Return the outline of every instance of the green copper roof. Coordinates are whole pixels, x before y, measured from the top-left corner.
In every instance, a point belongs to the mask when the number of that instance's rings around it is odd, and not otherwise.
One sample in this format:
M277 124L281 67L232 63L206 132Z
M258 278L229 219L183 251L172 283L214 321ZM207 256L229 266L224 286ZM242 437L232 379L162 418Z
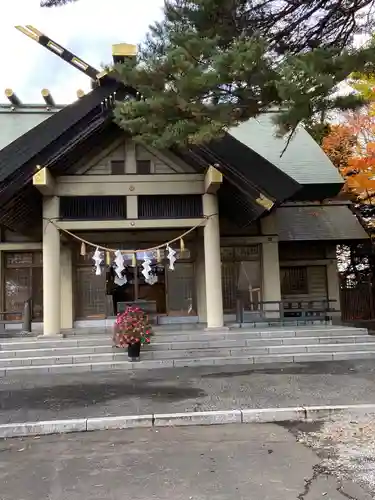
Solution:
M281 154L286 144L287 137L280 138L276 136L276 127L273 122L274 114L268 113L249 120L236 127L230 129L229 132L232 136L278 167L279 169L302 185L311 184L343 184L343 180L340 174L320 147L303 127L299 127L283 155Z

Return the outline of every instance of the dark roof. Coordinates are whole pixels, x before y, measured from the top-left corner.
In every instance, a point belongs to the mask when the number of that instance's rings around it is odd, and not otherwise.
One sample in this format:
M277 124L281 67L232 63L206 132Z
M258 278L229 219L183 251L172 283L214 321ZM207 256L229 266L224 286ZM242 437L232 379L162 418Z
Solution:
M224 174L228 176L228 179L235 179L238 189L247 194L251 190L254 196L258 197L260 193L264 194L277 203L287 200L297 192L302 187L299 183L280 170L273 164L240 141L236 139L230 134L226 134L221 140L212 142L209 146L212 155L217 158L218 162L224 166L225 170Z
M92 91L70 105L67 106L24 134L0 151L0 183L12 174L35 158L40 161L38 157L43 151L50 150L54 142L76 127L83 120L87 122L100 111L101 103L114 92L119 89L119 83L114 81L107 83L104 87L99 86Z
M368 239L368 235L363 228L354 214L348 206L337 205L313 206L291 206L280 207L276 212L276 218L277 230L280 241L304 241L331 240L335 241Z
M268 210L256 202L260 195L266 196L276 206L293 196L301 187L298 183L279 170L275 166L241 143L227 134L219 141L213 142L206 146L195 147L188 150L174 152L199 171L199 165L202 171L209 165L213 165L221 171L224 177L226 189L221 191L221 213L231 212L241 224L245 225L258 218Z
M69 167L103 140L113 138L118 130L112 121L112 111L110 106L103 106L103 101L110 102L110 97L115 91L117 98L121 99L127 94L136 96L136 90L124 86L112 78L106 78L101 85L30 130L0 151L0 223L12 225L12 218L16 220L15 199L20 206L24 203L35 203L33 210L39 211L40 197L32 186L31 181L38 165L48 166L59 175L69 173ZM255 201L261 194L277 205L288 199L301 189L301 185L257 153L229 134L222 139L215 141L204 147L191 148L177 153L198 170L213 164L222 172L226 180L226 199L232 213L241 219L241 223L248 223L262 215L267 210ZM23 215L19 218L25 223ZM24 213L20 208L17 213Z

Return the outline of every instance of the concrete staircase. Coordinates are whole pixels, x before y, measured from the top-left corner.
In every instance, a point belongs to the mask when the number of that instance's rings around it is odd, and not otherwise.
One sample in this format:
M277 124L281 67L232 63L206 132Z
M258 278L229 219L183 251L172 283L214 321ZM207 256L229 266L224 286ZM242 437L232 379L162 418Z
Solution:
M126 369L146 369L176 367L206 366L292 362L330 361L375 358L375 337L369 335L365 329L325 326L306 327L247 329L237 329L220 332L158 330L152 339L152 344L142 349L140 362L129 362L126 351L112 347L110 335L103 333L93 333L89 335L69 336L65 339L39 338L17 338L0 341L0 377L24 374L64 373Z

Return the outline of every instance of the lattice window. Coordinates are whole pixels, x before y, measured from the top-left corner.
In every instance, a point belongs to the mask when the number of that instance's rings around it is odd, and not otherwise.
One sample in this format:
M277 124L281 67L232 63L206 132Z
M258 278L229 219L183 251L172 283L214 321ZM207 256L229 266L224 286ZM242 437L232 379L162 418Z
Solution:
M25 301L32 299L32 313L33 319L42 320L43 312L43 283L42 252L5 252L5 263L3 289L4 293L5 319L12 320L21 319Z
M185 263L177 262L175 265L175 271L167 273L168 287L168 306L170 314L175 314L177 313L183 315L195 314L195 292L194 271L194 267L193 263Z
M60 197L60 215L63 219L72 220L86 220L90 219L95 220L108 220L125 219L126 217L126 196L83 196L71 197Z
M282 295L291 295L308 294L308 278L307 267L301 267L284 267L280 269L281 291Z
M237 271L236 264L231 262L222 262L222 282L223 304L223 308L226 313L234 313L236 306L237 284Z
M138 215L140 219L173 218L193 218L202 216L202 199L201 195L147 195L140 195L138 198Z

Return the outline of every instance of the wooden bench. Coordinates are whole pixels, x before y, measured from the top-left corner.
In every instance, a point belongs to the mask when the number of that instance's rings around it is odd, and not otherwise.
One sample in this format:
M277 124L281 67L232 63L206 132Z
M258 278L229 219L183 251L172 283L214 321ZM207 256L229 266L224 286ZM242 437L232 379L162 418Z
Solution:
M241 312L240 309L241 306L237 305L237 322L242 323L253 323L254 325L259 322L265 322L269 325L282 324L280 325L291 324L304 325L315 322L326 323L330 322L335 311L331 304L337 302L333 300L312 300L310 301L262 301L255 303L250 303L250 308L245 311L243 307ZM245 316L250 316L249 320Z
M0 333L3 333L7 331L6 326L8 324L18 324L23 322L23 312L21 311L0 311ZM5 316L15 316L18 318L16 319L11 319L13 320L8 319L4 319Z

